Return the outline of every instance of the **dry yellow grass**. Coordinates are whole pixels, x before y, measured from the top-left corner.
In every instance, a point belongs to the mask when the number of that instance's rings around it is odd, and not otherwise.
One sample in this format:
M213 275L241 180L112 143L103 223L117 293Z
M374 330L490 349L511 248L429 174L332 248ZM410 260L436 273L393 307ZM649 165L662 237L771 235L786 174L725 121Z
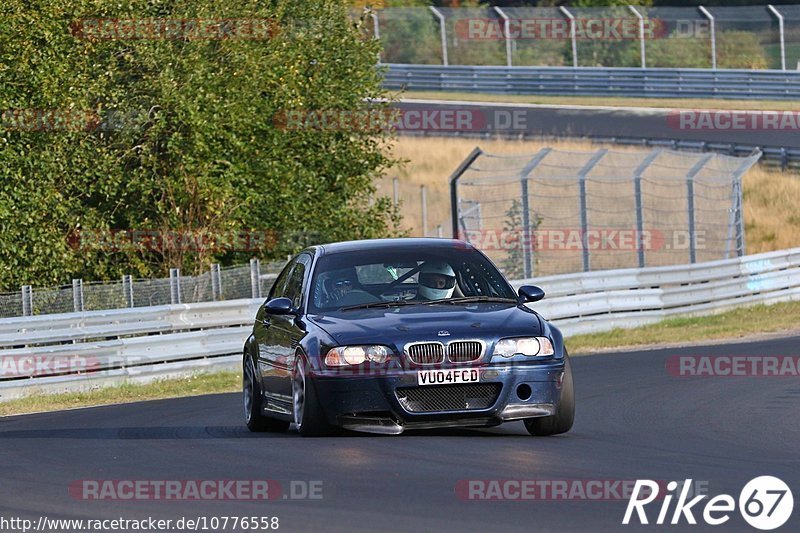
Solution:
M636 147L624 147L579 141L539 140L522 141L508 140L401 137L392 146L392 156L406 161L401 167L394 168L378 182L378 194L391 197L393 193L392 178L399 177L399 195L402 202L403 224L413 236L423 235L420 194L420 185L426 185L428 201L428 235L435 235L437 225L442 224L445 237L450 233L449 177L463 159L477 146L490 153L532 153L546 146L564 150L589 151L604 147L619 151L643 149ZM767 168L759 165L752 168L744 177L744 204L747 252L754 253L800 246L800 175Z

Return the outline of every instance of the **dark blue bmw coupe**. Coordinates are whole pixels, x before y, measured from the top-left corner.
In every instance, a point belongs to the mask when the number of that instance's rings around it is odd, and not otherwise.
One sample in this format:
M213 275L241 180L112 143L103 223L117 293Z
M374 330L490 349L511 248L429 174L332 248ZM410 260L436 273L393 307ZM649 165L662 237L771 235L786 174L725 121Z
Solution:
M268 297L257 313L253 330L243 348L243 390L246 425L253 431L283 431L293 422L303 436L326 436L338 428L395 435L409 429L453 427L486 427L521 419L531 435L549 435L568 432L574 420L574 393L570 365L561 332L526 305L544 298L544 292L536 286L522 286L517 294L490 260L478 250L463 241L439 239L387 239L336 243L310 247L293 258L278 276Z

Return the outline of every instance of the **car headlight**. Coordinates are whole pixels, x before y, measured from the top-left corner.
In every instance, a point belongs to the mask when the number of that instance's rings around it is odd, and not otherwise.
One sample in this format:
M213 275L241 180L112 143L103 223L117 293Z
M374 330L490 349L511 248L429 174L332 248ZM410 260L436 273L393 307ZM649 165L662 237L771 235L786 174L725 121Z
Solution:
M526 337L522 338L512 338L502 339L495 344L493 355L509 358L519 354L527 356L549 356L554 354L554 348L548 337Z
M355 365L361 364L368 361L378 363L385 363L391 358L391 351L387 346L379 345L362 345L360 346L343 346L331 348L326 355L325 360L326 365L332 367Z

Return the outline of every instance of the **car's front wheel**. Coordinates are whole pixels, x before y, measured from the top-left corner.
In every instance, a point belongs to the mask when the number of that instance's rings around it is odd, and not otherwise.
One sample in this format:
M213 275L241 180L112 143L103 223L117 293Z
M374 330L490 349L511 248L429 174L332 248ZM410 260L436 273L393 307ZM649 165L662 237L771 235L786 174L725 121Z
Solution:
M274 432L287 430L290 424L289 422L275 419L267 417L262 414L262 396L260 387L257 379L256 379L255 366L251 357L246 354L243 361L243 399L246 424L249 430L253 432L259 432L272 431Z
M556 409L556 413L550 416L525 419L524 423L527 430L531 435L538 436L544 436L564 433L570 430L573 424L575 411L574 390L571 367L567 353L565 348L565 367L560 400Z
M314 384L309 375L309 366L306 359L298 354L292 377L292 398L295 424L300 434L305 437L314 437L327 436L333 433L334 429L325 419L324 413L318 401Z

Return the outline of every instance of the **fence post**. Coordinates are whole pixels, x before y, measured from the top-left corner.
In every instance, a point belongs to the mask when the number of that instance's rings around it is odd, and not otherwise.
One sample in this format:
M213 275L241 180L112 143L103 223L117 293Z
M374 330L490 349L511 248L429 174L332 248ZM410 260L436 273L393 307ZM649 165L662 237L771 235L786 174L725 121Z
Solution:
M662 149L656 149L651 152L634 171L634 181L635 203L637 227L637 235L636 244L638 256L638 266L641 268L645 266L645 253L643 239L643 207L641 185L642 175L649 165L662 153Z
M687 203L688 225L690 249L689 254L690 263L696 263L696 235L695 222L694 199L694 178L702 169L705 165L715 154L707 154L686 174L687 198Z
M588 242L588 218L586 194L586 178L593 167L605 156L608 151L607 149L601 149L590 158L590 159L578 173L579 182L581 230L582 256L583 270L587 273L590 269L590 262Z
M181 304L180 281L180 270L177 268L170 268L170 288L171 304Z
M122 275L123 292L127 302L127 307L133 308L134 306L133 288L132 279L131 275Z
M500 7L495 6L493 9L501 16L504 21L504 33L506 41L506 62L508 67L512 67L512 41L510 31L510 20L509 18Z
M547 156L552 150L552 148L544 148L537 152L532 158L523 168L520 173L521 193L522 225L522 234L520 240L523 252L523 275L526 280L534 276L534 248L535 236L531 229L529 198L528 180L531 173Z
M380 29L379 20L377 15L374 11L370 13L373 22L374 38L380 42ZM381 64L381 51L378 51L378 64Z
M632 5L628 5L629 9L634 13L639 20L640 44L641 67L642 69L646 68L646 59L645 36L644 19L640 12Z
M421 203L421 211L422 221L423 237L428 237L428 228L427 205L427 190L425 185L420 185Z
M251 289L251 294L252 298L261 298L260 281L260 261L256 258L252 258L250 261Z
M442 61L444 66L448 66L449 63L448 58L447 40L446 31L446 26L445 19L441 12L434 7L429 5L429 8L435 15L439 20L440 26L441 41L442 51Z
M570 32L572 49L573 63L573 68L578 66L577 46L576 27L575 18L565 7L561 6L559 8L562 13L567 17L570 23Z
M781 60L781 69L785 71L786 69L785 37L784 16L771 4L767 6L770 11L775 15L778 20L779 24L779 36L780 40Z
M32 316L33 312L32 301L32 287L29 285L24 285L21 287L22 305L22 316Z
M73 302L73 306L74 312L84 312L84 299L83 286L82 279L72 279Z
M221 276L220 265L216 263L212 263L210 269L210 273L212 289L212 299L215 301L221 299Z
M393 207L397 207L399 203L399 178L397 177L393 177Z
M716 38L715 25L715 18L711 14L703 5L697 7L706 17L709 21L710 25L711 43L712 69L717 70Z
M456 169L451 175L448 180L450 184L451 218L453 238L458 240L459 236L459 199L457 186L458 181L461 176L483 152L479 147L476 147Z

